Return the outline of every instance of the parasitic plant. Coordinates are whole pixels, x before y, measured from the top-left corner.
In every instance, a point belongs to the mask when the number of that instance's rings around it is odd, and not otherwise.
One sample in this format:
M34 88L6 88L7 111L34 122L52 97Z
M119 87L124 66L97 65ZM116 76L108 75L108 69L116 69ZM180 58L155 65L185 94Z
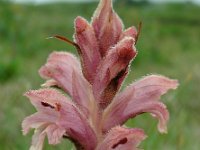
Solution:
M138 37L138 32L135 27L131 27L123 31L123 24L120 18L114 11L112 7L112 0L101 0L92 18L91 24L81 17L75 18L75 27L74 42L59 36L54 36L72 44L76 47L80 56L80 61L73 55L67 52L53 52L49 57L46 64L40 68L39 73L41 77L47 80L41 89L28 91L24 96L28 97L37 110L36 113L24 119L22 126L24 134L27 134L32 127L35 131L32 140L31 150L42 150L44 140L47 136L49 144L58 144L62 138L67 138L73 142L77 150L136 150L141 141L145 139L146 135L142 129L134 128L129 128L123 125L128 119L133 118L140 114L149 113L158 119L158 130L162 133L167 132L166 124L169 118L169 114L165 105L159 101L161 96L171 89L176 89L178 82L160 75L149 75L133 83L120 92L118 92L124 80L128 73L131 61L136 57L137 52L135 47ZM52 88L56 86L60 88Z

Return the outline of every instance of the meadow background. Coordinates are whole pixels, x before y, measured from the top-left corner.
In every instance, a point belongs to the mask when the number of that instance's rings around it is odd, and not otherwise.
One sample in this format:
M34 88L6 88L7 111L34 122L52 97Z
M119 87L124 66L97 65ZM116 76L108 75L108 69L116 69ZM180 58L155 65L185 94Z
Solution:
M140 146L146 150L200 150L200 45L200 7L191 3L173 4L162 4L154 5L147 2L134 3L127 1L119 0L114 4L115 9L124 22L125 26L137 25L141 20L143 24L142 31L137 45L138 55L136 59L132 62L131 71L125 82L124 86L145 75L152 73L162 74L179 80L180 84L179 88L175 91L171 91L162 98L167 105L171 115L168 127L168 134L159 134L156 127L157 121L151 118L149 114L145 114L138 117L127 122L127 125L131 127L142 127L149 136ZM33 132L29 133L27 136L23 136L21 130L21 123L24 117L35 112L34 108L30 103L28 99L22 96L24 92L30 89L38 89L44 81L38 76L38 69L45 63L49 53L56 50L70 51L78 55L73 47L63 42L53 39L46 40L47 37L57 34L65 36L72 39L73 31L74 33L73 21L76 16L80 15L90 20L90 18L98 3L75 3L77 4L66 3L46 4L42 5L16 4L0 1L0 150L27 150L30 145ZM70 149L73 145L68 141L63 139L62 144L55 146L48 146L47 141L43 150L57 150Z

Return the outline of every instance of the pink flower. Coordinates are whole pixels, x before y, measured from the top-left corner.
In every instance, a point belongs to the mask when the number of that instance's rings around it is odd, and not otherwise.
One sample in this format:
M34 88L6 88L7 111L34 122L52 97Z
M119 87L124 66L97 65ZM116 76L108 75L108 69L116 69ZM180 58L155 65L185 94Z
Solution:
M44 140L46 135L50 144L58 144L63 137L73 141L77 149L92 150L136 150L141 141L145 139L146 135L142 129L132 128L128 128L122 125L129 119L143 113L149 113L158 119L158 130L162 133L167 132L167 123L169 118L169 114L165 105L159 101L161 96L171 89L176 89L178 85L177 81L158 75L153 75L147 76L135 82L126 88L120 93L119 90L123 81L128 73L130 63L135 57L137 53L135 46L138 36L135 27L130 27L124 31L122 22L112 8L112 0L101 0L99 5L90 23L81 17L77 17L75 21L75 42L67 41L75 45L80 55L81 65L75 56L66 52L53 52L49 57L46 64L39 70L41 77L47 80L43 85L44 88L37 90L31 90L25 94L38 111L36 113L24 119L22 126L24 134L27 134L32 127L36 130L33 136L31 150L42 150ZM60 88L60 90L53 88L55 86ZM62 37L56 36L58 38L66 40Z

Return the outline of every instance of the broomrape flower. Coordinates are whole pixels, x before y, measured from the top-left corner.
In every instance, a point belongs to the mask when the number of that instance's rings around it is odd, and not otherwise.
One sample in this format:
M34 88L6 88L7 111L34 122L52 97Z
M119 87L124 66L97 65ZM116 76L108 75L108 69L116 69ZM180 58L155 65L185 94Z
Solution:
M81 17L75 18L75 27L74 42L59 36L55 37L71 43L76 47L80 56L80 61L73 55L67 52L53 52L49 57L46 64L40 68L39 73L41 77L47 80L41 89L37 90L31 90L25 94L38 111L36 113L24 119L22 126L24 134L27 134L32 127L36 130L32 138L31 150L42 150L44 140L47 135L49 144L58 144L64 136L73 142L78 150L136 150L141 141L145 139L146 135L142 129L134 128L129 128L123 125L127 120L143 113L149 113L158 119L158 130L162 133L168 132L166 125L169 118L169 114L165 105L159 101L161 96L171 89L176 89L178 84L176 80L172 80L160 75L153 75L147 76L133 83L120 92L118 92L128 72L130 63L136 56L137 52L135 46L138 36L138 32L135 27L131 27L123 31L123 25L121 20L117 14L113 10L111 0L101 0L92 18L91 24ZM55 86L59 87L60 90L53 88Z

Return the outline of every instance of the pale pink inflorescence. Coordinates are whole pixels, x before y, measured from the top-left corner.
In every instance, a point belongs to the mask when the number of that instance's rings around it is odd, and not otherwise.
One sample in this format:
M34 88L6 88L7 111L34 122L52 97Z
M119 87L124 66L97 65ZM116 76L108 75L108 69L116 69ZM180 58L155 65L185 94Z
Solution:
M32 128L36 129L32 139L31 150L42 150L44 140L47 135L49 144L56 144L60 143L61 139L65 137L72 141L77 149L90 150L136 150L141 141L145 139L146 135L142 129L134 128L129 128L123 125L128 119L133 118L142 113L149 113L158 119L158 130L162 133L167 132L167 123L169 118L169 114L165 105L159 101L161 96L171 89L176 89L178 82L160 75L153 75L147 76L133 83L120 92L118 92L128 72L130 63L136 56L137 52L135 46L137 38L137 31L135 27L131 27L123 31L123 25L121 20L117 14L113 10L111 0L101 0L98 7L93 16L90 24L82 17L75 18L75 27L74 42L80 55L80 61L73 55L67 52L53 52L49 57L46 64L39 70L41 77L47 80L39 90L32 90L24 94L28 97L37 110L36 113L24 119L22 126L24 135ZM60 88L53 88L55 86Z

